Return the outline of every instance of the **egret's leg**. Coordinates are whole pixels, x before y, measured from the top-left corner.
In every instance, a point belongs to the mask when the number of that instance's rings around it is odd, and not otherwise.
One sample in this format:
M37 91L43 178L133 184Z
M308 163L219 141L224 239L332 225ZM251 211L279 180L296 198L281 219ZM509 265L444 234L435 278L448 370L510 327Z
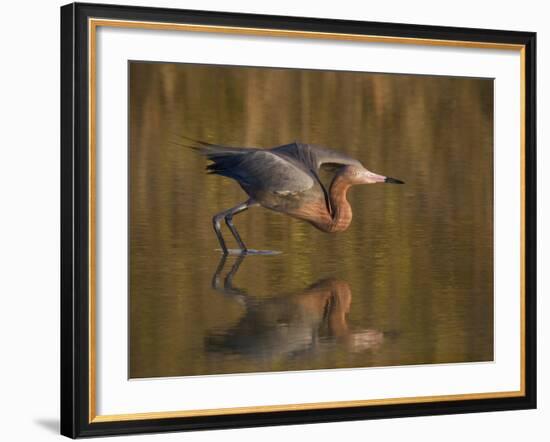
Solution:
M225 211L215 215L212 220L214 229L222 250L223 254L227 256L228 252L223 236L221 232L221 220L226 216L227 212Z
M238 232L236 228L233 223L233 216L246 210L251 207L257 204L253 201L249 200L233 208L228 210L225 217L225 221L227 225L234 237L238 245L242 252L242 253L246 253L247 249Z

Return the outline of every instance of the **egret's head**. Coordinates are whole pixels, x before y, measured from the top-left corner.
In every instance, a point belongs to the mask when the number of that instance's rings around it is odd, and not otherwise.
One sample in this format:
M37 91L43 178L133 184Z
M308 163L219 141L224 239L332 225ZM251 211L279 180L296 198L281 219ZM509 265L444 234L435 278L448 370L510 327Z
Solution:
M393 178L377 174L368 170L362 166L351 165L345 166L341 172L341 175L349 181L351 185L366 184L384 183L399 184L404 184L404 182L400 180Z

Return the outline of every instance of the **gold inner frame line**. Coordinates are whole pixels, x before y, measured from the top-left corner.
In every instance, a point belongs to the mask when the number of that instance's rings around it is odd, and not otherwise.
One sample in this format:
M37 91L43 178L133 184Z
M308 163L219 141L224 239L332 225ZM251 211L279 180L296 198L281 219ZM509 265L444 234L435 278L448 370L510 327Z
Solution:
M89 130L89 233L89 368L89 408L88 419L90 423L185 417L207 416L299 410L317 410L330 408L359 407L379 405L400 404L520 397L525 395L525 181L525 46L520 44L508 44L498 43L382 36L256 28L170 23L146 22L89 18L88 23L88 42ZM520 247L520 390L514 391L443 395L310 403L223 408L103 415L96 415L96 60L96 44L97 30L99 26L107 27L181 31L226 34L319 39L396 44L508 50L518 51L520 55L520 87L521 91L520 152L521 235Z

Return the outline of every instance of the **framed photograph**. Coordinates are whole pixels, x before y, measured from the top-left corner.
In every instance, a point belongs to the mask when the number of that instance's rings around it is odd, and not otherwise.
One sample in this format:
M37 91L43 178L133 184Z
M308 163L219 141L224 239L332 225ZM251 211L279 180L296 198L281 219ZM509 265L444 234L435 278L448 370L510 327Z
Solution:
M535 33L89 4L72 4L61 7L61 434L72 437L289 424L536 408Z

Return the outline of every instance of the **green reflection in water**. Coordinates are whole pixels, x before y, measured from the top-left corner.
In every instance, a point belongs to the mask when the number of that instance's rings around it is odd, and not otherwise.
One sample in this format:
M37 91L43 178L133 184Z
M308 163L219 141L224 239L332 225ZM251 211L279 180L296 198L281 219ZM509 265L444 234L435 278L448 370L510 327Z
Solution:
M130 377L147 377L477 361L493 359L493 175L493 80L461 78L132 62L130 66ZM280 256L247 256L227 287L211 285L221 258L210 221L213 214L244 200L245 195L237 184L225 178L204 174L205 160L175 143L182 135L230 145L270 147L296 140L340 149L360 160L368 169L406 181L404 186L378 185L353 187L348 196L353 209L353 222L346 232L328 235L305 223L259 207L234 217L245 243L254 248L284 251ZM225 267L232 266L237 258L229 256Z

